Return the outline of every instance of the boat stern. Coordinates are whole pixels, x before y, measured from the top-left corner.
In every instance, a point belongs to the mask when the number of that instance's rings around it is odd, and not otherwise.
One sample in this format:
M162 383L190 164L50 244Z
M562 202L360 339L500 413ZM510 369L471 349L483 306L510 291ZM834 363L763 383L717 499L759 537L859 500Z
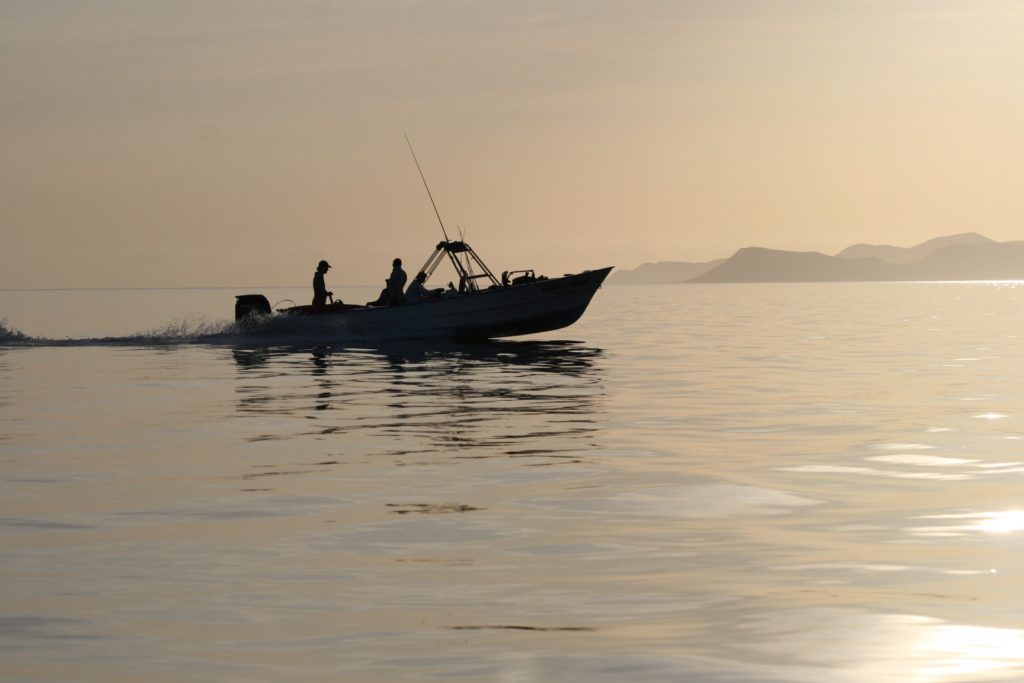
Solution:
M261 294L244 294L242 295L236 295L235 310L235 320L240 321L249 317L267 315L271 315L271 306L267 298Z

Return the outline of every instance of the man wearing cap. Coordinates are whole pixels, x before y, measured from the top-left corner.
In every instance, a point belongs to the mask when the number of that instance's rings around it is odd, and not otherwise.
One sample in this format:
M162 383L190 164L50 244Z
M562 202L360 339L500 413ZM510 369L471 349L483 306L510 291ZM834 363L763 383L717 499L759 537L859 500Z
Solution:
M315 306L321 306L326 305L328 297L333 297L333 292L327 291L325 286L324 275L331 266L326 260L321 260L319 263L313 279L313 283L314 295L312 303Z

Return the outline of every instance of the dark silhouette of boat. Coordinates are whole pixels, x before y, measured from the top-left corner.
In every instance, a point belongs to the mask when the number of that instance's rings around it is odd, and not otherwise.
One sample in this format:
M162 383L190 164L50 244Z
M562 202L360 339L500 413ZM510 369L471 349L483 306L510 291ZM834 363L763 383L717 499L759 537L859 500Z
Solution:
M435 251L420 270L429 277L446 258L456 270L459 284L457 288L451 282L448 289L434 289L426 299L391 305L357 305L337 303L322 305L298 305L273 311L266 297L260 294L249 294L236 296L235 320L244 320L251 316L289 316L300 325L304 322L319 332L336 329L342 334L378 338L407 337L438 337L462 339L484 339L531 334L564 328L574 323L582 316L595 293L613 268L609 267L551 278L536 275L533 270L505 271L498 279L467 243L445 239L437 244Z

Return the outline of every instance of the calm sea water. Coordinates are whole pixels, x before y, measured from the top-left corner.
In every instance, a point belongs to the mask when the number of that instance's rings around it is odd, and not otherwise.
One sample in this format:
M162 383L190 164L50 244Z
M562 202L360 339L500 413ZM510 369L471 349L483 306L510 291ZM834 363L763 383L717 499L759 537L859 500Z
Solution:
M229 325L234 290L0 292L0 510L0 664L4 681L323 681L695 681L933 683L1024 679L1024 283L872 284L604 287L581 323L524 341L470 345L289 338L285 332L239 335ZM270 298L307 298L304 290L280 291ZM351 290L345 299L373 298L373 290Z

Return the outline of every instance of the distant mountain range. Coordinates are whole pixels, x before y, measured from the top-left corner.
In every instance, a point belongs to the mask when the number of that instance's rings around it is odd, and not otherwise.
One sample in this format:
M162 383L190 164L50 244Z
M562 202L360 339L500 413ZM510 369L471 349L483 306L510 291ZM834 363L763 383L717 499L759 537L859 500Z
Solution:
M612 284L643 284L753 282L936 281L1024 279L1024 241L996 242L977 233L964 233L932 239L910 248L881 245L856 244L832 256L816 252L794 252L755 247L743 248L727 259L703 263L665 262L643 265L633 270L620 271L608 280Z
M963 244L996 244L993 240L977 233L969 232L943 237L933 238L915 246L907 248L885 245L856 244L840 251L836 256L849 259L866 258L877 258L885 262L894 264L915 262L942 248Z
M632 270L615 270L608 279L609 284L674 284L684 282L701 275L712 269L726 262L725 258L703 263L677 262L666 262L646 263Z

